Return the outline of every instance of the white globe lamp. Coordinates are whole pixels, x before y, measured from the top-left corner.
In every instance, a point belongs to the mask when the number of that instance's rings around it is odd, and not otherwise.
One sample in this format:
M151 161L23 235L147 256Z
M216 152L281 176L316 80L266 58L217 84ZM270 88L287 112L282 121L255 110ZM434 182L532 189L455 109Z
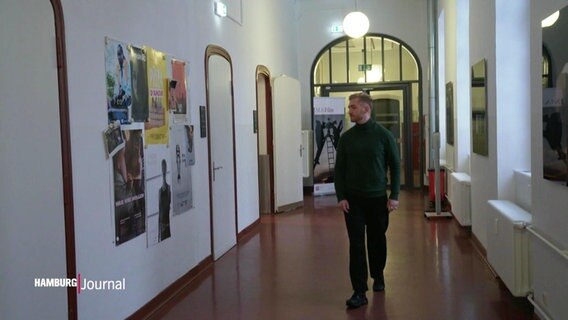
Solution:
M353 38L357 38L361 37L366 34L369 29L369 20L365 14L359 11L355 11L346 15L343 21L343 27L344 31L349 37Z

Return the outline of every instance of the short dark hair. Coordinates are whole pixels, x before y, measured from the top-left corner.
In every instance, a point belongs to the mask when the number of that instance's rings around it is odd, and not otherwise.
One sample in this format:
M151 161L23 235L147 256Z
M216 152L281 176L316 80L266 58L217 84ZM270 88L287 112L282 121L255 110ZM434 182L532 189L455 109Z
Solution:
M353 94L352 94L349 96L349 100L357 99L361 102L368 104L369 107L372 108L373 102L373 101L370 95L364 92L358 92Z

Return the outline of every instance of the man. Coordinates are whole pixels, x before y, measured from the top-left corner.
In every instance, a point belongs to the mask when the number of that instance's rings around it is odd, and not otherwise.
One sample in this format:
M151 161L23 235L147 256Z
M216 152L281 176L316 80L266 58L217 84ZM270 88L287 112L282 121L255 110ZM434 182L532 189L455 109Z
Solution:
M386 261L386 238L385 234L389 221L389 212L398 208L398 198L400 187L400 165L399 152L394 138L391 132L376 122L371 117L372 98L366 93L355 93L350 96L348 109L350 120L356 124L341 136L337 152L335 171L335 187L339 206L344 213L350 245L349 254L349 273L354 292L352 297L345 302L349 308L356 308L368 303L366 296L368 272L366 257L368 254L370 274L374 281L373 288L375 292L384 290L384 282L383 271ZM387 166L390 173L390 194L387 199ZM365 228L367 236L367 254L365 250Z

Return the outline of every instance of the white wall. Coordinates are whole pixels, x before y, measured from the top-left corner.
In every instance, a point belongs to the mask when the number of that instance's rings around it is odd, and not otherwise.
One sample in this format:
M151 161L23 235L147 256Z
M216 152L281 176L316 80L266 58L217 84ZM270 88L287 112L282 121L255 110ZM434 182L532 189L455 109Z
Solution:
M298 35L298 62L299 78L302 89L302 129L312 129L311 119L310 82L312 65L316 56L324 47L335 39L344 36L344 34L331 34L330 27L334 24L341 24L345 15L355 9L355 2L351 0L296 0L296 18L297 28L302 31ZM370 20L370 33L380 33L395 37L403 41L416 52L422 68L423 83L423 111L428 114L428 76L427 69L429 65L428 48L427 1L419 0L400 1L396 0L357 0L358 10L364 12Z
M446 145L446 160L447 166L457 172L464 172L469 173L469 159L471 143L471 119L470 94L471 86L470 77L469 44L469 0L442 0L439 5L439 11L443 12L445 28L443 28L445 45L445 56L441 64L445 64L444 73L445 80L444 84L451 81L454 87L454 145ZM445 96L445 91L440 102L441 107ZM445 122L440 119L440 125L445 127Z
M18 0L7 0L0 3L0 104L0 304L0 319L67 319L66 288L34 288L34 278L66 278L65 241L59 110L54 16L50 1Z
M486 77L487 81L487 107L488 129L489 156L487 157L471 152L471 194L472 216L472 231L482 245L486 248L486 230L487 200L498 198L497 181L496 128L497 124L496 117L496 106L495 47L495 0L480 0L478 1L470 1L469 13L470 21L470 66L483 59L487 59Z
M542 69L541 60L542 33L539 22L555 11L567 5L568 1L564 0L531 0L531 6L531 72L533 81L531 85L531 144L532 148L531 157L532 185L532 222L534 227L546 237L565 250L568 246L568 216L567 212L568 204L568 187L543 179L543 157L542 152L543 148L542 99L542 90L540 82ZM565 302L565 298L568 293L568 262L545 245L533 238L532 243L531 267L535 300L544 307L554 319L561 319L568 314L568 306Z
M264 1L244 2L241 23L213 16L213 0L203 1L168 0L159 2L123 1L85 1L63 0L66 27L75 207L77 258L77 271L92 278L109 279L126 278L126 292L84 292L78 297L79 315L82 319L118 319L130 315L210 254L208 171L207 140L199 138L195 140L196 164L192 169L194 208L187 213L172 217L172 238L154 247L146 248L145 236L140 236L117 247L112 242L113 234L110 197L110 182L111 168L104 156L101 132L106 124L104 77L104 37L107 36L130 43L149 46L189 62L190 108L192 124L199 125L198 105L205 105L204 55L206 46L210 44L220 45L228 51L233 61L234 83L236 155L238 191L238 231L242 230L259 218L256 137L252 129L252 111L256 105L255 70L258 64L266 65L273 75L284 73L297 77L295 32L289 31L294 25L293 3L278 1Z

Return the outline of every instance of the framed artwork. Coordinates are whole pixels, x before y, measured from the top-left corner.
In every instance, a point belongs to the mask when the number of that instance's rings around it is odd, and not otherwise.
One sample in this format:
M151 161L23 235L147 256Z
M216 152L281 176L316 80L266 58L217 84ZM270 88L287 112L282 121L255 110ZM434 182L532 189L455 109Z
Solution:
M560 19L553 26L542 28L543 54L542 66L543 71L542 132L542 156L543 178L562 185L568 186L568 51L565 45L565 36L568 29L568 24ZM559 11L560 17L565 17L568 13L568 5Z
M472 115L471 120L472 140L473 152L480 155L485 156L489 156L488 147L488 130L487 107L487 79L486 75L487 65L486 59L482 59L472 66L471 89L471 109Z
M446 85L446 138L447 144L454 145L454 114L453 83L449 81Z

